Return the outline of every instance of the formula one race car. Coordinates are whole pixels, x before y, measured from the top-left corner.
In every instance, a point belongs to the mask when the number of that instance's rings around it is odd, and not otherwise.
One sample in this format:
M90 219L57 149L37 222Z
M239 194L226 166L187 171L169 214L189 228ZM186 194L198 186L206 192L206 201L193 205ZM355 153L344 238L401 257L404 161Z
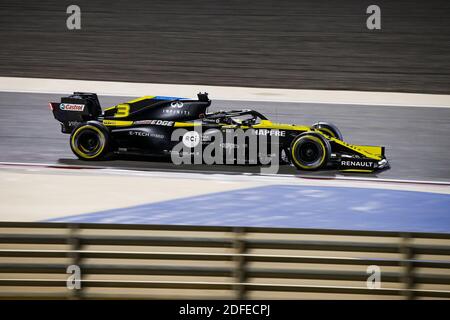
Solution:
M211 103L206 93L199 93L197 101L175 97L146 96L102 110L96 94L76 92L72 95L62 98L60 103L49 103L55 118L60 122L63 133L71 134L70 145L74 155L83 160L97 160L120 154L159 155L171 156L175 153L186 153L186 149L194 154L194 149L199 147L203 150L217 140L217 133L223 135L240 132L245 134L247 138L256 137L256 140L246 139L241 147L235 140L217 143L218 148L224 148L224 154L229 154L230 149L250 149L249 141L261 145L262 138L266 144L276 142L276 151L271 145L269 156L276 156L302 170L315 170L327 167L334 167L343 171L371 172L389 167L385 154L385 148L380 146L365 146L349 144L343 141L343 136L337 127L330 123L320 122L310 126L274 123L255 110L238 110L211 112L206 112ZM179 128L184 130L173 140L174 134ZM184 147L183 151L176 147L180 145Z

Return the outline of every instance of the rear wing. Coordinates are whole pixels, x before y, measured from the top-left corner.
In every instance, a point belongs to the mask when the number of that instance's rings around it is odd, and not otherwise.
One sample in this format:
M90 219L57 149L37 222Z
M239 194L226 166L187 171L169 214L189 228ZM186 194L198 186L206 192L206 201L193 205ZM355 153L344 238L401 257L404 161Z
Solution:
M56 120L58 120L61 124L61 131L64 133L71 133L75 127L79 125L82 122L98 118L102 114L102 110L97 95L93 93L74 92L73 94L67 97L62 97L60 102L50 102L49 105Z

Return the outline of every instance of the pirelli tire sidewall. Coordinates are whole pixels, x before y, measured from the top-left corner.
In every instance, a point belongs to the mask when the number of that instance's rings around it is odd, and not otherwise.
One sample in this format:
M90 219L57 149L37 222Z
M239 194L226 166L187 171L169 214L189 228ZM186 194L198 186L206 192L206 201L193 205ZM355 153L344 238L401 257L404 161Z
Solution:
M297 169L310 171L317 170L326 166L330 159L331 153L331 146L329 141L319 133L311 132L305 132L296 137L292 142L290 148L289 153L290 159L292 163ZM307 148L309 143L313 145L313 149L317 151L314 155L314 160L310 161L306 161L306 159L302 159L301 154L302 148Z
M70 146L74 154L80 159L89 161L105 159L110 156L111 146L111 140L109 130L104 125L97 121L88 121L77 126L73 131L70 137Z
M313 123L312 128L313 128L323 132L325 134L333 137L342 141L343 140L343 136L337 126L331 123L325 122L318 122L314 124Z

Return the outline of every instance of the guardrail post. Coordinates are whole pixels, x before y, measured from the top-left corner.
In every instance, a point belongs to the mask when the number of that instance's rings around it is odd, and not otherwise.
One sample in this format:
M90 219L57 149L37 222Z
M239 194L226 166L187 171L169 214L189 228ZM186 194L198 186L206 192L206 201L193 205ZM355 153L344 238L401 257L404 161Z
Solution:
M70 259L70 264L78 266L81 270L81 258L79 252L82 246L80 240L78 236L79 228L79 224L68 224L69 234L67 239L70 249L68 256ZM70 291L69 295L69 299L81 299L82 297L83 284L82 283L83 274L81 274L81 280L80 278L81 285L80 289L67 289ZM69 274L66 275L69 276Z
M403 290L403 295L405 299L411 300L415 298L413 290L415 286L414 279L414 265L413 261L414 257L414 253L411 244L412 239L410 233L405 233L401 235L401 240L400 249L402 256L402 260L401 264L403 268L403 272L402 281L404 292Z
M234 236L233 243L233 247L235 251L235 255L233 256L234 268L233 275L235 284L234 286L235 295L235 299L240 300L244 300L246 297L246 286L242 284L246 282L246 260L244 255L247 250L245 242L245 228L238 227L233 229Z

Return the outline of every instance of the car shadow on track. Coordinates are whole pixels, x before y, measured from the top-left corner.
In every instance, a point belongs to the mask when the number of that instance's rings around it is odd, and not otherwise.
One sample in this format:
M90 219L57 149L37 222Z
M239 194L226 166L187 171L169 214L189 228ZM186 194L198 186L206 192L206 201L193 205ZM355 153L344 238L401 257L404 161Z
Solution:
M261 170L262 166L258 165L224 165L188 164L176 165L171 162L170 158L164 157L125 155L110 160L96 161L86 161L75 159L62 158L57 161L57 164L61 165L85 167L108 168L130 170L155 171L190 172L195 173L218 174L245 174L256 175L261 174ZM290 165L283 164L279 166L277 174L284 175L289 175L307 178L318 178L331 179L338 176L345 177L357 177L376 178L379 176L374 173L367 174L355 173L348 173L340 172L332 168L328 168L318 171L300 171Z

